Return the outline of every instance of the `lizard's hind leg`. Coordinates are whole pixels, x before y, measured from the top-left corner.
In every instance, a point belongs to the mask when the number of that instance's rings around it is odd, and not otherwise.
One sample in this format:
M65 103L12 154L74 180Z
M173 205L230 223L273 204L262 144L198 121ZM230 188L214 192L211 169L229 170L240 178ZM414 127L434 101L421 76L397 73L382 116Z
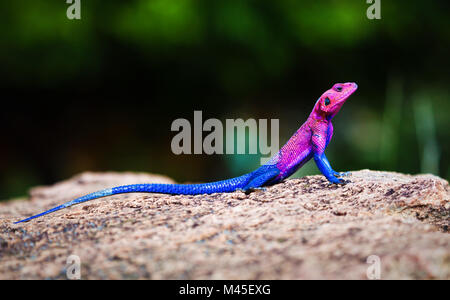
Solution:
M265 191L265 188L262 186L269 182L273 179L280 174L280 170L275 166L264 166L262 167L256 171L254 175L247 184L247 185L243 187L243 190L247 193L258 190L261 191Z

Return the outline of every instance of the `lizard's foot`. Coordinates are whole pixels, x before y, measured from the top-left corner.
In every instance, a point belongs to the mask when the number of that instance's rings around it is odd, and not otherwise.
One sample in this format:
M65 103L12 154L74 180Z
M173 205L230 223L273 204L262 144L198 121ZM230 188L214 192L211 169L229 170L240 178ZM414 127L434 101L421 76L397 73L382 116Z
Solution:
M343 185L352 182L349 180L345 180L341 178L337 178L333 176L330 177L326 179L330 180L329 181L330 185L333 184L343 184Z
M346 177L351 175L351 172L339 172L333 171L333 175L337 177Z

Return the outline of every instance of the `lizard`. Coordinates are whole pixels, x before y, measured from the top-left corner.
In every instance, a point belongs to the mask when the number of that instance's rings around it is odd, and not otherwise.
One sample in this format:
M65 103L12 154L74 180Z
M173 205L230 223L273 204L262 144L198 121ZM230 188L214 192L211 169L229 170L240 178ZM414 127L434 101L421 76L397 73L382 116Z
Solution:
M333 126L331 120L338 112L349 97L359 87L353 82L337 83L322 94L316 102L313 109L308 118L281 149L266 163L253 171L238 177L215 182L192 184L171 184L155 183L126 185L105 189L88 194L45 211L14 223L26 222L35 218L84 202L107 196L124 193L155 193L179 195L191 195L221 193L230 193L236 191L243 191L247 193L256 190L281 182L295 172L312 158L320 171L330 183L339 184L345 184L349 182L341 177L349 175L348 171L341 173L333 170L325 154L326 149L333 135Z

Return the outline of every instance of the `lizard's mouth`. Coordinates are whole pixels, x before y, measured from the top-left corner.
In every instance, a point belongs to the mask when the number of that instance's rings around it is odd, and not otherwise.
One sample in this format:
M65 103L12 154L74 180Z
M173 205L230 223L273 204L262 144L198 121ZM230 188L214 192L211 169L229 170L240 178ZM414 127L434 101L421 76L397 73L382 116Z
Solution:
M356 91L358 87L356 83L352 83L352 87L343 93L340 100L339 100L334 104L332 108L336 107L337 106L341 105Z
M339 100L331 106L329 111L332 112L336 113L342 106L351 95L355 92L358 87L356 83L350 83L352 84L351 88L348 89L344 92L342 94Z

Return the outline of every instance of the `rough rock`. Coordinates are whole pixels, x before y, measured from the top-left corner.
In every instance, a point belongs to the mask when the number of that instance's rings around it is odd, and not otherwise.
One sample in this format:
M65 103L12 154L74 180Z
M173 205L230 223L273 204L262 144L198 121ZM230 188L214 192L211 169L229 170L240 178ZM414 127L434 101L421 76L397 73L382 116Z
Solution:
M406 175L397 173L363 170L354 172L349 178L352 182L343 186L328 184L323 176L311 176L290 180L247 195L241 192L192 196L177 196L153 194L125 194L103 198L77 205L25 223L14 225L13 222L96 190L117 185L148 182L174 182L167 177L132 173L86 173L52 186L31 189L30 200L12 201L0 204L0 279L66 279L66 272L71 265L67 260L70 255L77 255L81 260L81 279L133 279L138 278L161 279L362 279L373 278L374 271L378 265L381 279L450 279L450 236L448 232L450 205L450 192L448 182L433 175Z

